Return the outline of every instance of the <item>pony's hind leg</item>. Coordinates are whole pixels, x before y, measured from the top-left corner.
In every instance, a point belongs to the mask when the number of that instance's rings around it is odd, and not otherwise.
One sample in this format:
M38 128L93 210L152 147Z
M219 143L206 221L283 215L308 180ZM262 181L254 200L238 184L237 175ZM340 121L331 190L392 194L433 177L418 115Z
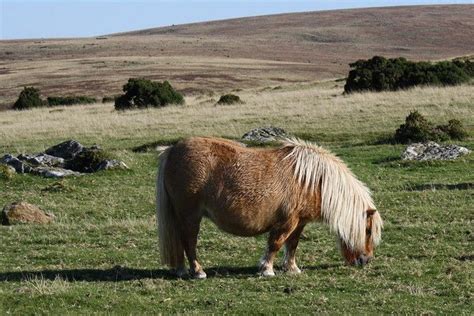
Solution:
M191 277L198 279L205 279L207 276L202 267L197 260L197 250L196 252L198 236L200 225L201 217L191 220L189 219L185 221L181 228L182 237L182 241L185 252L189 262L190 270Z
M300 225L294 230L288 238L285 243L285 254L283 264L283 270L291 274L298 274L302 272L298 267L296 263L295 255L299 240L301 234L304 228L304 225Z
M259 270L262 276L274 276L273 263L275 256L287 239L295 229L297 225L297 222L293 220L289 220L283 225L273 229L269 233L267 249L265 253L260 262Z

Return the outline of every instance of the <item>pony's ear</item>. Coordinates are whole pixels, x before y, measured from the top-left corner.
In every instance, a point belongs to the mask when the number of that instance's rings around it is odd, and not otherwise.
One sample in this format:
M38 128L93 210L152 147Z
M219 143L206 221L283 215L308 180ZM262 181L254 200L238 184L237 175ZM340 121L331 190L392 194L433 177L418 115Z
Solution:
M377 210L373 209L369 209L365 212L367 213L367 217L369 217L373 216L376 211L377 213Z

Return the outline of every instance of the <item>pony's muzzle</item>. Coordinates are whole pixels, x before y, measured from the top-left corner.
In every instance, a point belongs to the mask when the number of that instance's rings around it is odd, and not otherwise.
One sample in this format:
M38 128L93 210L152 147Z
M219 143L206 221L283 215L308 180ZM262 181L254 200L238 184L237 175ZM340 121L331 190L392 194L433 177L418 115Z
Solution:
M359 257L354 260L353 264L357 266L364 266L369 263L372 259L373 258L372 256L368 256L364 254L361 254Z

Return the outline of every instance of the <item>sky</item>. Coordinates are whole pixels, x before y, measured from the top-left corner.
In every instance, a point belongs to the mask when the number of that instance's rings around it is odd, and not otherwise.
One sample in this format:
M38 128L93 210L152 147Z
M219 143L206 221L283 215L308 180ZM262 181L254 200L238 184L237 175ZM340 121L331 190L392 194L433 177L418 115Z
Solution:
M474 1L409 1L399 0L389 1L347 0L343 1L335 0L330 1L306 0L158 0L95 0L0 0L0 39L54 38L95 36L154 27L248 16L253 16L291 12L297 12L352 8L406 5L439 4L474 4Z

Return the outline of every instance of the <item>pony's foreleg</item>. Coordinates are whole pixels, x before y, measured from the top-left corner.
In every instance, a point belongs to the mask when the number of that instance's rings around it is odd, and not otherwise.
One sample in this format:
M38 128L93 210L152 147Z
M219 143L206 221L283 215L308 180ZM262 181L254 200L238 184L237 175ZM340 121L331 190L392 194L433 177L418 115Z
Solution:
M288 238L285 243L285 254L283 264L283 270L291 274L298 274L302 272L298 267L296 263L295 255L299 240L301 234L304 228L304 225L300 225L294 230Z
M273 263L275 256L287 239L297 226L297 222L289 221L282 226L281 226L270 231L268 239L268 243L266 252L262 258L260 262L260 274L263 276L274 276Z

